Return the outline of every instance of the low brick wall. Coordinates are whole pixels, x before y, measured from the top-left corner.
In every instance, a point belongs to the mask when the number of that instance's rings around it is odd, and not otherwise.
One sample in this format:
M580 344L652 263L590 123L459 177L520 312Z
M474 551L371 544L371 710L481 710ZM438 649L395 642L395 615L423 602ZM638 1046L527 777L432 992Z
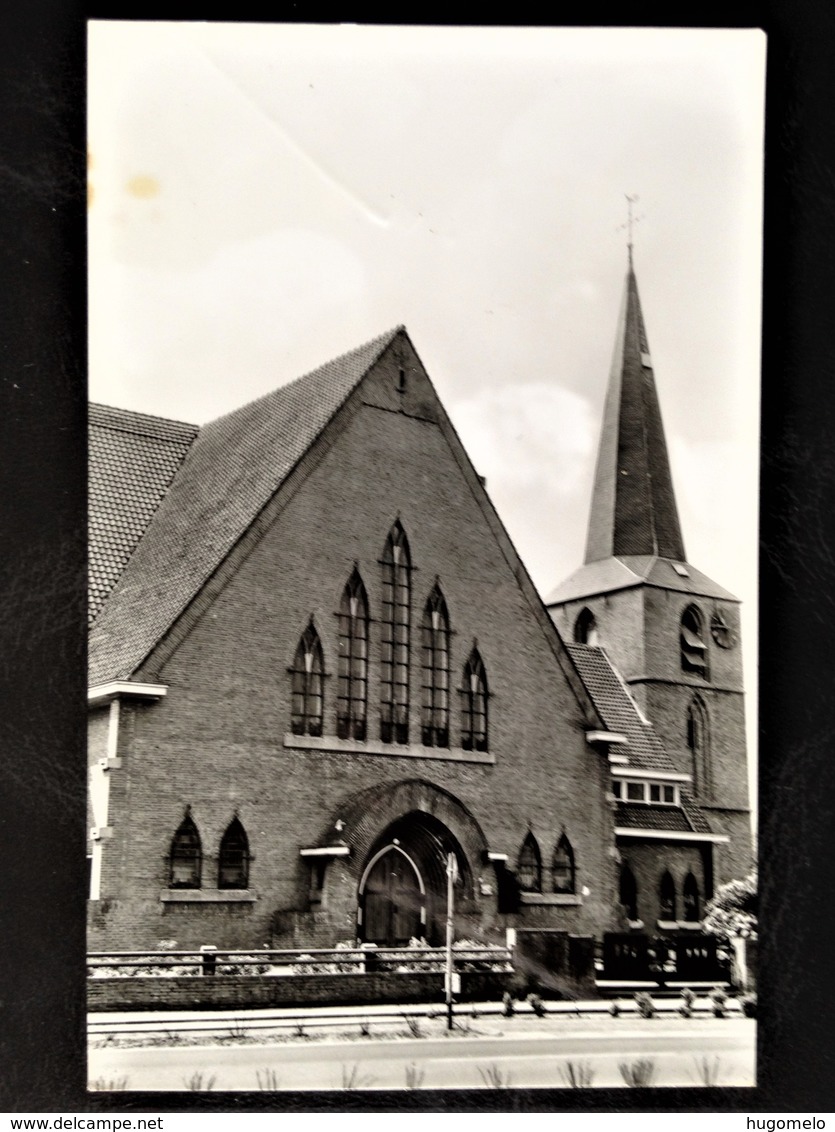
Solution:
M443 973L381 973L274 976L140 977L87 980L87 1008L91 1011L240 1008L317 1005L432 1002L443 1002ZM456 1001L499 1001L513 974L496 972L462 972L460 993Z

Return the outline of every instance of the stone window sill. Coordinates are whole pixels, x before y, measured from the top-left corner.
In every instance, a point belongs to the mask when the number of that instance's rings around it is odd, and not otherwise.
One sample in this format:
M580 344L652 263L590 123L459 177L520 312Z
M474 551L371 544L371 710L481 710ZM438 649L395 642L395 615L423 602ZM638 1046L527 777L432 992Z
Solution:
M390 744L372 740L363 741L342 739L329 736L319 737L298 735L291 733L285 733L283 741L283 747L345 754L376 755L387 757L417 759L489 765L495 765L495 756L488 752L482 752L453 747L449 748L429 747L418 744Z
M520 900L522 904L536 905L551 905L578 906L582 905L583 901L581 895L564 893L554 894L546 894L540 893L522 892L520 895Z
M164 903L254 903L259 897L251 890L186 889L163 889L160 894L160 901Z

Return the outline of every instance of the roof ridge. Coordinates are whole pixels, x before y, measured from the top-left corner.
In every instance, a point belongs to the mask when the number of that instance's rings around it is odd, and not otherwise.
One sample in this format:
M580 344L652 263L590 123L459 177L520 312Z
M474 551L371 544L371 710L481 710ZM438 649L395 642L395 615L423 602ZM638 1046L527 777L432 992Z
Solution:
M342 363L374 346L379 346L373 357L368 363L368 369L376 362L380 355L396 334L407 329L404 324L399 324L392 329L382 333L353 348L331 358L283 384L276 387L206 422L204 426L209 425L213 426L239 413L243 414L254 405L276 395L280 391L287 391L318 374L325 369Z
M91 401L88 405L88 419L92 410L106 414L118 414L120 419L114 420L110 419L96 422L102 427L108 427L121 431L129 431L119 426L128 424L124 417L139 418L164 424L198 431L200 426L193 423L173 418L164 417L158 414L152 414Z

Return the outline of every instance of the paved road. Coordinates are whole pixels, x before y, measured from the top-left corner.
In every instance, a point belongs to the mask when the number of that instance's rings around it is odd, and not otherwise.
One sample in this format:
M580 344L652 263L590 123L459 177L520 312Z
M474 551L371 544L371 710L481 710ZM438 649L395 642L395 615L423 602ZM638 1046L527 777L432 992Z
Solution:
M593 1070L595 1087L624 1086L618 1063L647 1058L656 1063L655 1085L697 1086L704 1083L698 1063L718 1061L719 1085L751 1086L755 1083L755 1025L749 1019L729 1019L694 1030L669 1030L658 1019L641 1029L634 1024L620 1032L505 1037L501 1036L301 1042L253 1045L109 1048L90 1049L89 1078L93 1087L126 1078L129 1090L184 1091L200 1077L200 1087L213 1077L213 1090L256 1090L263 1086L281 1089L342 1089L348 1084L361 1088L405 1088L412 1072L424 1088L488 1088L491 1077L516 1087L563 1087L560 1070L568 1061L588 1063Z

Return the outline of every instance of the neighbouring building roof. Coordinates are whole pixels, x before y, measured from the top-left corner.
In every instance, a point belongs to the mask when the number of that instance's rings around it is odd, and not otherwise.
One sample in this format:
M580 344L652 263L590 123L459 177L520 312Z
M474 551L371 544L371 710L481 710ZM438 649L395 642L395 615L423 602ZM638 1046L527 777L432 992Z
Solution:
M196 426L130 411L94 404L89 407L89 553L88 576L89 618L93 620L124 569L199 430Z
M677 768L651 724L646 721L602 648L580 644L566 644L567 648L596 707L608 730L626 736L627 746L618 748L618 753L626 755L629 769L646 770L649 776L654 772L675 772ZM674 831L710 833L711 827L703 812L686 790L681 788L681 808L668 805L658 806L642 803L619 802L616 824L633 828L648 828Z
M176 431L193 427L160 421L160 436L167 425L179 438L170 454L171 470L156 477L156 487L140 490L143 520L129 525L135 548L126 566L121 560L117 582L94 623L90 643L90 683L129 678L205 583L378 358L402 328L398 327L255 401L200 428L186 445L186 433ZM125 490L147 470L144 446L138 445L141 457L134 476L126 467L133 453L125 452L120 461ZM157 491L155 511L150 497Z
M654 375L630 250L629 261L605 406L594 484L585 558L586 563L627 555L649 555L684 561L685 554Z

